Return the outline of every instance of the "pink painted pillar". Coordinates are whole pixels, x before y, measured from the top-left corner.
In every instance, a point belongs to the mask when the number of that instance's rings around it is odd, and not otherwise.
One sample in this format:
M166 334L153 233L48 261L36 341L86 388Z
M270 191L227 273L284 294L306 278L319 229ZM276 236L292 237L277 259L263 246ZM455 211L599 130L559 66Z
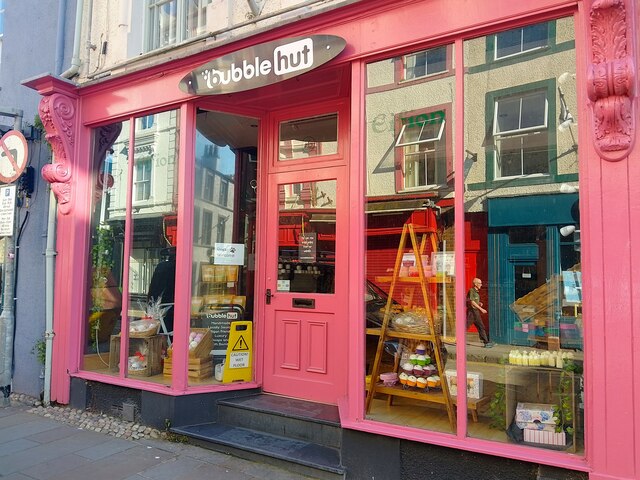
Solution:
M580 146L580 157L585 180L581 194L582 236L584 253L585 305L588 309L584 315L587 332L587 389L585 393L586 411L587 457L592 469L590 479L640 479L640 380L640 319L637 312L640 288L640 256L636 253L640 245L640 151L635 145L637 111L637 78L635 60L638 38L635 22L637 13L635 0L593 0L585 3L586 35L586 72L588 104Z
M52 77L46 76L27 82L26 86L36 89L43 96L39 106L39 113L46 132L46 137L53 151L53 162L42 168L42 176L50 184L58 202L57 231L57 248L54 303L54 334L52 360L51 400L63 403L69 403L70 373L77 369L78 361L78 342L71 341L79 334L77 330L78 322L73 322L74 312L79 311L77 303L82 301L83 296L76 293L84 291L85 280L82 274L84 270L73 257L82 250L82 242L87 240L82 235L81 220L76 214L77 187L80 182L77 169L78 107L77 87L70 82Z

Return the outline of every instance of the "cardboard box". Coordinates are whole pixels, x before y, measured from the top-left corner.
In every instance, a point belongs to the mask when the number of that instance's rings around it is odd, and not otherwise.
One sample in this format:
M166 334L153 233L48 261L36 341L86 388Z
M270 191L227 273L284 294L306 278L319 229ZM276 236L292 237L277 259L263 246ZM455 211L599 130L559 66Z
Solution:
M559 433L547 431L524 429L524 441L530 443L545 445L566 446L566 436L565 432L559 432Z
M554 405L550 404L518 403L516 410L516 424L520 429L529 430L534 430L548 432L555 432L556 423L554 415Z
M481 372L467 372L467 398L474 399L480 399L483 395L483 377ZM457 372L454 370L446 370L445 375L447 379L449 390L451 396L457 396L457 390L458 386L457 377Z

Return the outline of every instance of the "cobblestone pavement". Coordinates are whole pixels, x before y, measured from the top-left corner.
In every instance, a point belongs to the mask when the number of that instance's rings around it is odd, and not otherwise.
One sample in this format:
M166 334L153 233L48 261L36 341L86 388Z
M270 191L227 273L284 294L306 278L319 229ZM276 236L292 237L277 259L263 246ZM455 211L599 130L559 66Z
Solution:
M171 434L102 414L79 410L64 406L45 406L32 397L12 394L9 407L0 408L0 479L5 480L141 480L189 480L196 479L255 480L292 480L311 478L264 462L247 460L172 440Z
M75 409L64 406L43 406L42 402L32 397L20 394L12 394L10 399L12 404L31 406L28 412L78 427L82 429L110 435L119 438L137 440L147 438L166 439L166 432L135 423L125 421L105 414Z

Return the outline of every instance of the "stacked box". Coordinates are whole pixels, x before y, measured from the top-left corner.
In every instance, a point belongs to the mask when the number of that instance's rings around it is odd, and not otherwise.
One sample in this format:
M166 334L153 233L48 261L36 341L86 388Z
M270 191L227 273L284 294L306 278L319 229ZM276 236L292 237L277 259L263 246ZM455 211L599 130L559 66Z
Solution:
M467 398L472 399L480 399L483 395L483 375L479 372L467 372ZM457 372L454 370L446 370L445 373L449 388L449 392L451 396L457 396Z
M556 424L556 420L554 414L554 405L548 404L520 403L517 404L515 421L518 428L525 430L533 430L549 432L555 432Z
M566 436L565 432L559 432L559 433L548 431L536 430L524 429L524 441L530 443L540 444L545 445L562 446L566 446Z

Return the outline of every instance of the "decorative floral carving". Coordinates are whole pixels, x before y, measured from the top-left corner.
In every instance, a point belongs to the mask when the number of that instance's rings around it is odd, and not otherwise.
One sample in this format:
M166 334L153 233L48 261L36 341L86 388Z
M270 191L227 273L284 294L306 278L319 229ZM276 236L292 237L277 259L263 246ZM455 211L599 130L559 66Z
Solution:
M594 0L591 7L591 56L592 62L588 69L588 96L592 102L595 145L601 157L610 161L616 161L626 157L633 144L635 133L635 121L633 109L633 101L635 94L635 70L633 58L633 44L629 41L627 15L625 0Z
M58 208L61 214L67 214L71 211L72 205L71 199L72 195L71 181L72 177L71 161L75 141L74 136L74 126L76 107L76 99L57 93L42 98L39 107L40 116L46 132L45 136L51 145L54 155L54 162L43 167L41 172L44 179L51 184L52 189L58 201Z
M93 165L97 166L98 170L96 174L96 183L94 193L94 198L97 203L102 197L104 190L111 188L114 184L114 180L111 174L105 172L103 163L105 159L107 150L111 147L119 135L122 129L122 123L114 123L96 129L97 144L94 153Z

